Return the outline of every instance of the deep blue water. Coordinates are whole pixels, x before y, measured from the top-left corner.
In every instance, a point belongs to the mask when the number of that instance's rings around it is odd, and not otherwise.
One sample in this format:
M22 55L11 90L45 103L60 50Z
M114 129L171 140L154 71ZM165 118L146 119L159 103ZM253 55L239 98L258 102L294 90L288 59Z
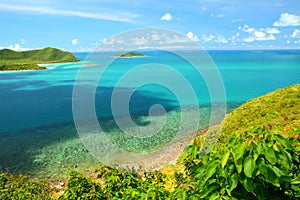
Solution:
M17 130L67 122L72 122L72 94L75 80L82 63L69 63L48 65L49 70L16 72L0 72L0 133L8 132ZM226 93L226 103L240 103L267 93L276 89L300 82L300 50L275 50L273 51L208 51L209 54L216 65L223 80ZM136 66L150 63L150 67L146 68L136 73L133 78L127 80L117 85L124 94L133 88L136 80L149 80L153 77L179 87L180 82L166 71L160 70L156 67L151 68L151 63L157 63L170 66L179 72L190 83L198 98L198 104L207 104L211 103L208 89L203 78L186 61L171 53L154 51L147 51L145 57L125 59L117 59L110 67L105 70L97 88L95 103L98 117L111 117L110 102L110 96L119 79L126 74ZM129 105L132 113L139 113L148 112L149 107L154 104L162 104L168 110L176 109L179 105L176 96L166 87L154 83L143 86L134 92ZM104 53L97 61L100 67L90 66L88 72L90 76L104 69L102 59L106 59ZM89 53L74 53L79 59L84 60ZM187 105L192 104L187 94L182 101ZM88 74L87 79L80 84L89 85ZM197 53L191 57L197 57Z

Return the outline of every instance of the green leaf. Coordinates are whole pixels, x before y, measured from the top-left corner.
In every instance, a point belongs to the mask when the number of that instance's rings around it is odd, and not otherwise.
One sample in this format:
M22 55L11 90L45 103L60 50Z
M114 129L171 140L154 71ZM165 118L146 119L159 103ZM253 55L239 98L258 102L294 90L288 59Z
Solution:
M187 196L187 194L185 190L184 190L182 194L182 195L181 199L185 200Z
M220 199L219 193L217 192L213 194L209 197L209 200L213 200Z
M241 173L243 168L243 159L241 158L239 159L236 161L235 160L235 165L238 172L239 173Z
M236 161L240 159L243 155L244 154L245 146L243 143L239 143L239 144L235 146L233 151L234 153L233 152L234 160Z
M239 175L239 180L240 182L243 186L248 192L254 193L254 187L253 180L246 177L242 174Z
M221 166L224 170L225 165L226 165L230 155L230 151L228 151L228 152L224 154L221 160Z
M275 153L277 158L277 162L282 169L282 167L289 170L291 169L290 161L291 162L286 154L282 151L281 152L277 152Z
M260 144L254 149L253 156L255 162L261 154L262 153L262 149L263 149L261 144Z
M293 149L293 147L289 140L281 135L277 134L275 136L278 141L286 148L289 149Z
M277 167L276 166L272 166L272 168L276 175L279 177L283 176L285 173L286 172L284 172Z
M206 166L206 170L202 181L204 181L201 183L205 184L209 178L210 178L215 174L217 166L219 165L219 161L215 160L216 161L212 161Z
M291 184L296 185L300 184L300 177L298 177L294 178L292 181L291 179Z
M276 174L269 166L264 165L260 165L259 168L259 169L265 178L266 182L270 183L275 186L278 187L280 187L279 177Z
M195 146L193 146L192 151L192 157L193 159L197 158L199 151L197 147Z
M237 174L234 174L230 176L229 183L229 195L231 195L231 191L235 189L238 183L238 178Z
M236 135L233 135L230 139L228 143L230 146L234 146L233 145L236 141Z
M218 184L214 182L215 183L210 184L206 187L205 187L203 191L200 195L200 198L206 198L209 194L215 190L220 187L219 184Z
M276 164L276 156L274 150L267 145L265 144L263 145L264 151L264 153L266 158L272 165Z
M201 165L203 166L198 166L198 167L194 176L196 178L200 178L204 173L206 169L205 166Z
M252 175L256 166L256 164L253 158L249 157L247 157L246 159L245 157L244 164L244 171L245 175L249 178L252 178Z

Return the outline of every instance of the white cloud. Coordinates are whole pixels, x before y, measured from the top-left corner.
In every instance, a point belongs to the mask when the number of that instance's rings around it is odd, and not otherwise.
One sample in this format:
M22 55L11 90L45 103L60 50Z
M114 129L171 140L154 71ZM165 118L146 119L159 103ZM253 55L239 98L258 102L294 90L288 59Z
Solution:
M212 13L211 12L210 17L222 18L226 16L223 14L216 14Z
M241 22L243 20L241 19L235 19L230 22L234 23L237 22Z
M21 44L17 43L16 44L12 44L7 47L9 49L16 51L21 51L28 50L30 49L21 47Z
M300 30L296 29L295 29L292 34L292 38L300 38Z
M215 39L215 42L219 43L223 43L224 44L228 43L228 40L221 35L217 35L219 36Z
M240 35L240 33L238 32L233 36L232 35L231 39L233 43Z
M156 34L152 34L151 36L152 40L156 40L156 41L160 40L160 36L159 35L155 33Z
M194 41L200 41L198 37L197 38L197 34L196 36L193 32L189 31L186 35L188 38Z
M265 33L261 31L254 31L253 34L256 38L262 38L266 37L266 33Z
M244 25L243 27L239 26L239 29L245 32L246 32L250 33L254 31L254 30L256 30L248 25Z
M137 38L133 38L131 39L132 43L132 44L137 45L145 45L149 43L149 41L144 37L135 37Z
M292 14L286 13L281 13L279 20L275 21L273 24L273 26L300 26L300 16Z
M169 13L167 13L163 15L160 19L160 20L171 21L172 19L172 15Z
M202 34L201 39L203 42L208 42L214 39L215 37L215 36L211 34L207 35L206 34Z
M265 31L267 32L265 33L272 34L278 34L282 32L276 28L266 28L264 29L259 29Z
M106 45L112 45L119 44L123 44L124 42L121 38L115 37L113 37L108 39L104 38L103 40L103 44Z
M125 14L120 13L116 14L116 13L113 14L109 13L102 13L94 12L80 11L70 10L60 9L56 9L48 7L38 6L17 5L1 4L0 2L0 10L10 10L28 12L32 12L42 14L52 15L71 16L81 17L85 18L89 18L107 20L113 21L130 22L133 20L131 19L138 16L139 15L124 13Z
M250 37L248 38L244 38L243 41L247 42L251 42L255 41L255 38L254 37Z
M72 41L72 45L77 45L78 44L78 40L79 39L76 38L72 39L71 43Z
M168 36L165 38L165 42L163 43L167 44L171 44L184 43L190 43L190 40L188 39L184 36L179 35L175 34L172 36Z
M251 27L248 25L244 25L243 27L239 27L238 29L244 31L242 32L248 33L248 37L247 37L243 39L245 42L262 41L270 40L274 40L277 38L273 35L281 33L280 32L278 29L274 28L258 28L258 29Z

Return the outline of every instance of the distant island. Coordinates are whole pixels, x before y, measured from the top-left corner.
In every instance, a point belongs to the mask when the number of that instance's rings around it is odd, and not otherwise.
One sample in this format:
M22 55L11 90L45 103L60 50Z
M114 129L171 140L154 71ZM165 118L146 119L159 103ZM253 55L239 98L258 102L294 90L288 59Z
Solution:
M126 53L119 53L114 56L116 57L125 58L138 57L145 56L145 55L140 53L134 52L130 52Z
M47 47L47 48L35 50L25 51L19 52L8 49L4 49L0 50L0 71L17 70L41 70L46 69L46 67L37 65L40 64L59 63L70 62L75 62L80 61L71 53L62 51L56 48Z

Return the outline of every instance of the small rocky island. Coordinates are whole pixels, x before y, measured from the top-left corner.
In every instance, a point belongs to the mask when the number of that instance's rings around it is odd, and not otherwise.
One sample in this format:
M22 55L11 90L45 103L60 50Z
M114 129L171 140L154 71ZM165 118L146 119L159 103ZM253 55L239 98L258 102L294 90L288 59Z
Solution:
M125 53L119 53L115 55L115 57L122 58L126 58L139 57L146 56L144 54L135 52L129 52Z
M37 65L40 64L61 63L70 62L75 62L80 61L71 53L62 51L56 48L47 47L47 48L35 50L25 51L20 52L11 50L9 49L4 49L0 50L0 71L17 70L41 70L46 69L46 67Z

